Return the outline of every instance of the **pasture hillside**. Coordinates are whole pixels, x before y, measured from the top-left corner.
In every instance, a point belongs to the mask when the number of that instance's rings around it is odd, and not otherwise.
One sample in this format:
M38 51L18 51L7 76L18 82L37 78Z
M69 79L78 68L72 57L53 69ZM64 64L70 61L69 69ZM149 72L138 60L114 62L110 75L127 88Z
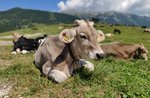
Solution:
M51 25L49 24L65 23L71 23L76 19L78 18L74 16L61 13L53 12L44 11L36 10L27 9L19 8L13 8L11 9L10 9L6 11L0 11L0 33L7 31L16 30L16 29L29 28L33 28L35 23L42 24L46 24Z
M100 60L90 60L95 66L95 71L90 74L86 74L86 72L80 71L73 76L68 79L64 82L59 84L54 83L46 78L40 76L39 70L34 66L33 61L34 57L34 53L27 54L23 55L22 54L16 55L11 55L12 46L0 46L0 97L21 98L21 97L26 98L149 98L150 96L150 58L148 61L140 60L116 60L113 58L108 58ZM139 27L115 26L110 26L103 24L97 24L95 27L107 33L112 33L114 28L119 28L122 33L111 38L107 38L103 43L115 41L119 42L130 43L143 43L146 48L150 50L150 34L146 33L143 33L143 29ZM31 28L25 29L20 29L15 31L5 32L1 33L0 36L9 36L13 32L19 32L22 34L33 34L38 33L57 34L63 29L58 29L58 27L62 26L65 28L70 28L72 24L68 25L63 24L57 25L46 25L38 24L34 27L38 28L36 30ZM10 39L0 39L1 40L12 40Z

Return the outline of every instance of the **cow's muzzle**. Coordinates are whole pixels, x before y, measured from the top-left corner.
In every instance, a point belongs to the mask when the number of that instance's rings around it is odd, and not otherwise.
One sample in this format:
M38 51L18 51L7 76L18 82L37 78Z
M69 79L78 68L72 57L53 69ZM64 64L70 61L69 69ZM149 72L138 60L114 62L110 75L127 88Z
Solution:
M104 54L100 53L102 54L98 53L96 55L97 59L102 59L104 56Z

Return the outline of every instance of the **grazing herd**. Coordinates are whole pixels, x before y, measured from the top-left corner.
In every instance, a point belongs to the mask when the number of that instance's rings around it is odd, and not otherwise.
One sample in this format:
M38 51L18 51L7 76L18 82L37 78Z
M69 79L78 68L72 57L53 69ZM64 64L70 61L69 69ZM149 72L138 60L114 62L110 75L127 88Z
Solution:
M34 39L30 39L16 33L13 34L14 38L13 43L14 41L14 46L12 54L23 53L23 54L28 52L29 51L35 51L35 54L34 63L41 73L41 75L45 76L53 81L59 83L64 81L73 74L74 70L81 68L87 69L90 72L94 70L94 64L86 60L91 59L100 59L105 58L110 56L119 59L143 59L148 60L148 51L144 46L143 44L128 44L116 42L107 43L103 44L99 44L99 42L105 41L105 37L114 37L114 34L121 34L121 30L119 29L114 29L113 33L102 33L104 32L100 30L96 30L93 26L94 24L95 23L87 20L75 20L76 27L74 27L70 29L64 29L60 34L56 35L48 35L50 36L45 35Z

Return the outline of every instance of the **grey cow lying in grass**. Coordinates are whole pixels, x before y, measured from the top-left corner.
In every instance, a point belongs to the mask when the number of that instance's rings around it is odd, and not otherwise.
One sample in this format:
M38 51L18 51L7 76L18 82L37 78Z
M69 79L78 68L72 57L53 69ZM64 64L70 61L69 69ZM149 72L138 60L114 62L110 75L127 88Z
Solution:
M75 68L74 63L79 63L81 64L77 64L79 68L82 66L90 71L93 71L94 69L94 65L88 61L85 60L83 60L88 58L95 59L101 58L103 54L103 52L98 44L97 40L98 36L97 30L93 27L94 23L89 21L81 20L76 20L75 22L78 26L71 29L66 29L62 31L59 35L51 35L46 38L40 45L38 49L35 54L35 60L34 62L36 66L41 72L43 75L49 78L58 83L65 81L67 78L71 76Z
M111 56L118 58L125 59L143 59L148 60L148 51L144 46L143 44L128 44L116 42L111 42L113 43L109 43L100 45L100 46L102 49L104 53L105 58L106 57Z

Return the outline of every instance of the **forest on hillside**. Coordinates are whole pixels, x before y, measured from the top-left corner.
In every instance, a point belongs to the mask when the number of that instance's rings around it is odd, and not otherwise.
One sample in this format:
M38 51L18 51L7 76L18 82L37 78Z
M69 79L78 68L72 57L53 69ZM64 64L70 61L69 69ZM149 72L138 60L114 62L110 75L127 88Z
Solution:
M4 32L12 30L27 28L31 28L35 26L34 25L35 23L42 24L49 24L66 23L71 23L76 19L78 18L74 16L73 16L60 13L53 12L41 11L37 10L33 10L17 8L12 8L14 9L11 9L7 11L0 12L0 32Z

